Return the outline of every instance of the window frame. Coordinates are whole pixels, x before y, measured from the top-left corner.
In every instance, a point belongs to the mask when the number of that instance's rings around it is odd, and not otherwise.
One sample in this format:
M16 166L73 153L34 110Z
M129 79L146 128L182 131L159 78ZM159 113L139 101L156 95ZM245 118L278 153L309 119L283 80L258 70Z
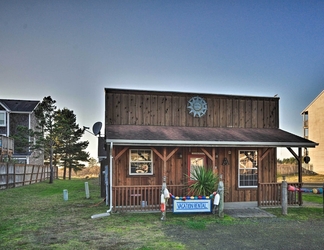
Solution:
M0 109L0 115L3 114L4 120L3 118L4 122L5 123L0 123L0 127L6 127L6 112L5 111L1 111Z
M242 150L239 150L238 153L238 188L257 188L258 186L258 164L259 166L258 150L254 149L246 149ZM255 152L256 158L254 161L255 161L255 167L244 167L246 168L241 167L241 152L246 152L244 151L251 152ZM250 180L242 180L242 177L245 176L241 174L241 170L245 170L253 172L250 175L253 178ZM250 181L255 183L255 185L243 185L242 186L241 181L246 182ZM256 176L256 181L254 178L255 174ZM249 177L248 175L250 174L247 174L248 179Z
M151 175L150 176L154 174L153 161L153 151L150 149L136 148L132 148L134 149L129 149L129 169L128 173L131 177L132 176L149 175ZM150 152L150 160L144 161L146 160L140 161L136 161L132 160L132 151L134 154L134 151L144 151ZM151 169L151 171L146 173L145 172L133 173L132 172L132 163L134 163L140 165L148 165L148 169Z

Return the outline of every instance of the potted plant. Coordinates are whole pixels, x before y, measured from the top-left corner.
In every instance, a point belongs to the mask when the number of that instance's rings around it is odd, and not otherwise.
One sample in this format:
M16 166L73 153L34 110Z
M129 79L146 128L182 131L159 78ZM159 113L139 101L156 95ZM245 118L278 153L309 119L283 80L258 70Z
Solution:
M191 180L189 184L189 189L190 195L197 196L207 196L211 194L217 190L218 186L219 179L218 175L211 170L212 169L207 169L202 166L198 166L200 167L195 167L191 173Z

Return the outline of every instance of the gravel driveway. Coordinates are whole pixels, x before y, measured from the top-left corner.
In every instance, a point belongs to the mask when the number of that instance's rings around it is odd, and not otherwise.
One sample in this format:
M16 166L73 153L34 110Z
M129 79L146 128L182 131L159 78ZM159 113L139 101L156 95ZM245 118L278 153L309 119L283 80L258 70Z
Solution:
M213 249L211 250L220 249L282 249L323 249L324 245L324 220L312 221L289 221L278 218L241 218L237 224L233 225L223 225L215 224L209 225L205 230L196 230L188 229L184 230L179 226L165 226L165 234L171 238L180 242L186 245L188 249Z

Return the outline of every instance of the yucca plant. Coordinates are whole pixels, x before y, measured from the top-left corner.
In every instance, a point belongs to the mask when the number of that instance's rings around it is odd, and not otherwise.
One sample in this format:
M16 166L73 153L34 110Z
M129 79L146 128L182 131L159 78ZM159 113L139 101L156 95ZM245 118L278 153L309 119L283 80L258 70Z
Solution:
M205 168L201 166L197 167L195 167L191 173L191 184L189 184L189 189L190 195L199 196L207 196L211 194L215 191L217 190L219 179L218 175L214 173L213 172L212 170L208 170Z

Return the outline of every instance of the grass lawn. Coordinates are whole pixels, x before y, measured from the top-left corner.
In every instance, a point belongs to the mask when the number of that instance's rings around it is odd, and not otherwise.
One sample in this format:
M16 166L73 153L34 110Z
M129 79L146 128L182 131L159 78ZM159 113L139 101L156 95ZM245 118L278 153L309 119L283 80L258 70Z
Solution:
M91 215L106 212L108 208L100 197L100 188L97 179L73 179L71 180L55 180L53 184L45 182L0 191L0 202L1 206L0 221L0 249L97 249L103 246L108 246L112 249L119 249L122 245L127 249L184 249L184 245L176 241L172 241L163 234L162 225L169 224L181 225L186 228L197 229L205 228L208 223L229 223L233 220L231 217L219 218L213 215L199 215L186 216L167 214L167 221L160 222L161 213L123 214L113 214L109 216L91 220ZM89 182L90 194L90 199L85 198L85 181ZM63 189L68 189L68 200L64 202L63 195Z
M165 228L173 225L179 227L183 230L189 230L198 231L206 229L211 224L218 224L219 227L244 223L240 220L227 216L220 218L211 214L202 214L188 215L167 213L167 221L160 221L161 213L132 213L116 214L96 219L90 219L92 215L106 212L107 207L100 197L100 190L98 179L73 179L71 180L54 180L53 184L45 182L0 191L0 249L143 249L187 249L185 244L175 238L168 237L165 233ZM305 220L317 218L323 220L323 213L321 208L298 208L294 210L289 208L289 215L288 219ZM89 182L90 194L90 199L85 199L85 182ZM63 189L68 189L68 201L63 200ZM280 215L280 208L267 211Z

